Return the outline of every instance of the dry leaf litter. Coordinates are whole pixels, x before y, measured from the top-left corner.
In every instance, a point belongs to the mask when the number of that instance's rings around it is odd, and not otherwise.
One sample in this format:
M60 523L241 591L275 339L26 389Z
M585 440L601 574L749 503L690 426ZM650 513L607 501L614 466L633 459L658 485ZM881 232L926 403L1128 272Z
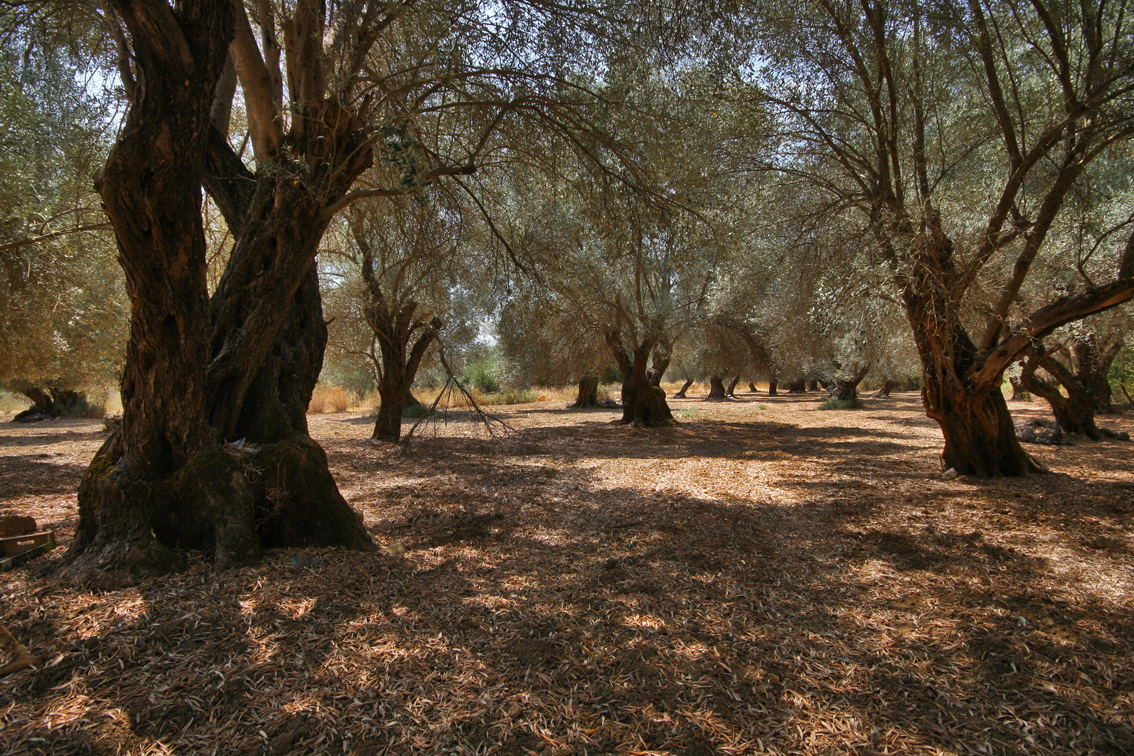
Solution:
M199 556L188 571L105 594L64 587L51 577L74 533L78 479L106 434L96 421L59 420L28 426L0 424L0 514L21 512L58 531L62 548L0 577L0 622L46 663L0 680L0 754L540 754L1134 754L1134 463L1130 444L1112 440L1030 449L1056 473L1023 480L940 480L940 432L921 412L917 395L904 393L854 411L819 411L817 397L744 396L727 404L675 399L679 427L652 431L611 425L617 411L565 411L561 402L495 408L515 431L490 438L478 424L457 420L423 426L408 448L369 445L370 419L345 413L309 418L345 496L360 513L384 551L292 550L272 552L259 566L217 574ZM1043 404L1012 403L1017 416L1045 416ZM1099 418L1110 428L1134 430L1130 414Z

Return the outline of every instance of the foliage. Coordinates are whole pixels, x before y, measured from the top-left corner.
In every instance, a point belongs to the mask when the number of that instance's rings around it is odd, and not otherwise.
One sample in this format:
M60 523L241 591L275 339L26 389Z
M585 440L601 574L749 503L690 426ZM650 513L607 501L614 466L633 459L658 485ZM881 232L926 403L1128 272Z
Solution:
M501 384L496 374L499 366L493 361L486 360L473 362L466 365L459 378L462 384L473 386L484 394L493 394L501 391Z
M107 146L106 96L90 83L90 63L69 48L9 38L0 45L0 321L0 384L15 390L39 389L99 393L116 380L121 367L126 321L122 280L113 261L115 250L89 179Z

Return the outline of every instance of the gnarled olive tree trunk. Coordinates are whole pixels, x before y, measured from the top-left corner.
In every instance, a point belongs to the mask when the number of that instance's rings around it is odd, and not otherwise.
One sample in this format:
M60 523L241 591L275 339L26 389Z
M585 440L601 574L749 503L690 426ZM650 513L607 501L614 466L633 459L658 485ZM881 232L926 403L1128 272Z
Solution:
M580 379L578 386L578 392L575 402L569 406L574 409L583 409L595 407L598 403L597 392L599 382L597 377L587 376Z
M712 375L709 380L710 386L710 390L704 401L723 401L727 399L727 392L721 375Z
M1026 364L1020 380L1027 389L1045 399L1051 407L1056 421L1065 432L1083 435L1096 440L1103 437L1095 422L1095 413L1105 409L1111 404L1111 390L1108 379L1110 367L1124 343L1118 338L1105 348L1100 348L1094 333L1078 337L1073 337L1065 349L1044 353L1041 348ZM1055 380L1051 383L1035 375L1037 368L1043 368ZM1061 351L1067 351L1067 365L1057 357ZM1066 393L1065 397L1060 390L1060 386Z
M691 378L687 378L679 390L674 394L674 398L686 398L686 393L695 381Z
M980 373L981 355L956 315L950 287L955 286L958 277L953 260L953 244L934 223L927 223L927 230L917 239L913 274L905 284L904 301L923 369L922 396L926 415L938 422L944 437L943 468L954 468L961 474L983 477L1020 476L1044 471L1020 446L1005 399L999 388L1003 367L991 378Z
M833 399L842 401L857 400L858 396L858 387L869 372L870 363L855 365L854 370L844 371L840 365L836 364L838 372L829 378L824 378L819 381L823 387Z
M122 386L123 423L97 453L79 488L79 527L66 562L72 580L117 585L178 568L185 549L205 549L220 568L257 560L262 547L278 545L338 545L373 548L359 517L340 496L321 449L307 434L305 410L321 364L326 335L314 266L315 251L326 225L326 195L287 174L282 165L253 177L210 126L210 106L231 38L232 5L221 0L186 0L175 8L157 0L119 0L115 6L130 31L137 77L126 124L96 185L115 230L132 310L131 331ZM206 280L206 252L201 213L201 187L208 182L236 238L228 266L210 302ZM328 118L329 150L342 149L349 128ZM357 174L340 164L331 167L343 193Z
M411 388L423 358L430 345L436 340L443 324L437 317L415 317L418 304L411 299L398 306L388 306L384 299L370 302L366 315L368 323L378 336L382 361L382 373L378 388L381 401L371 440L396 443L400 441L402 415L411 397Z
M648 336L631 348L624 346L621 333L613 330L607 332L606 339L623 375L623 382L621 394L623 409L622 424L632 424L636 426L655 427L672 425L676 422L665 400L665 393L659 386L652 384L649 372L649 362L651 353L661 340L659 336Z

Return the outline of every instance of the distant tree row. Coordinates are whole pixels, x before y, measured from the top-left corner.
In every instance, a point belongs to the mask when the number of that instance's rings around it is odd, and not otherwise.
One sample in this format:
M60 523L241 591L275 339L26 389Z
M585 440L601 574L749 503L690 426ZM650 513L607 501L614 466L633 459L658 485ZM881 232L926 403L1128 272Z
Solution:
M709 378L714 396L743 375L790 388L814 380L846 399L868 373L884 386L917 370L926 411L943 429L943 465L983 477L1040 471L1018 442L1000 386L1007 376L1052 401L1061 422L1091 434L1104 375L1121 350L1122 305L1134 296L1134 49L1126 0L1077 5L1011 0L923 3L758 0L680 5L622 0L597 6L528 0L472 5L439 0L352 3L113 0L108 5L8 6L6 63L17 86L4 94L13 130L3 159L14 193L5 225L3 314L17 338L0 373L9 387L34 386L60 398L115 361L127 302L131 318L121 377L124 423L93 461L79 494L80 525L68 568L76 579L148 574L176 567L183 548L208 548L219 565L244 564L269 545L371 545L307 431L305 411L328 349L369 365L383 400L374 436L396 440L401 409L430 350L490 336L529 380L577 381L618 366L624 422L652 426L674 422L660 383L665 374ZM117 78L113 106L92 95L109 75ZM125 112L108 153L105 122L117 108ZM110 253L125 272L121 284L108 279ZM82 176L101 159L92 196ZM114 230L113 254L99 233L107 222ZM12 144L38 145L26 160Z

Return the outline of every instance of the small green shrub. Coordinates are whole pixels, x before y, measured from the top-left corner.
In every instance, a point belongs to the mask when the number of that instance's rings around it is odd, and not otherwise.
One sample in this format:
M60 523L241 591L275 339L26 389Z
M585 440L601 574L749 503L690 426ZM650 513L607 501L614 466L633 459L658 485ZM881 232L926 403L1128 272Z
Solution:
M491 394L501 392L500 382L494 373L496 365L488 361L470 363L461 374L460 380L463 385L474 387L484 394Z
M859 409L863 407L862 401L856 398L844 399L838 399L831 397L825 401L820 405L819 409L824 410L844 410Z
M701 410L697 409L687 409L678 411L678 415L683 418L690 419L695 419L701 414Z

